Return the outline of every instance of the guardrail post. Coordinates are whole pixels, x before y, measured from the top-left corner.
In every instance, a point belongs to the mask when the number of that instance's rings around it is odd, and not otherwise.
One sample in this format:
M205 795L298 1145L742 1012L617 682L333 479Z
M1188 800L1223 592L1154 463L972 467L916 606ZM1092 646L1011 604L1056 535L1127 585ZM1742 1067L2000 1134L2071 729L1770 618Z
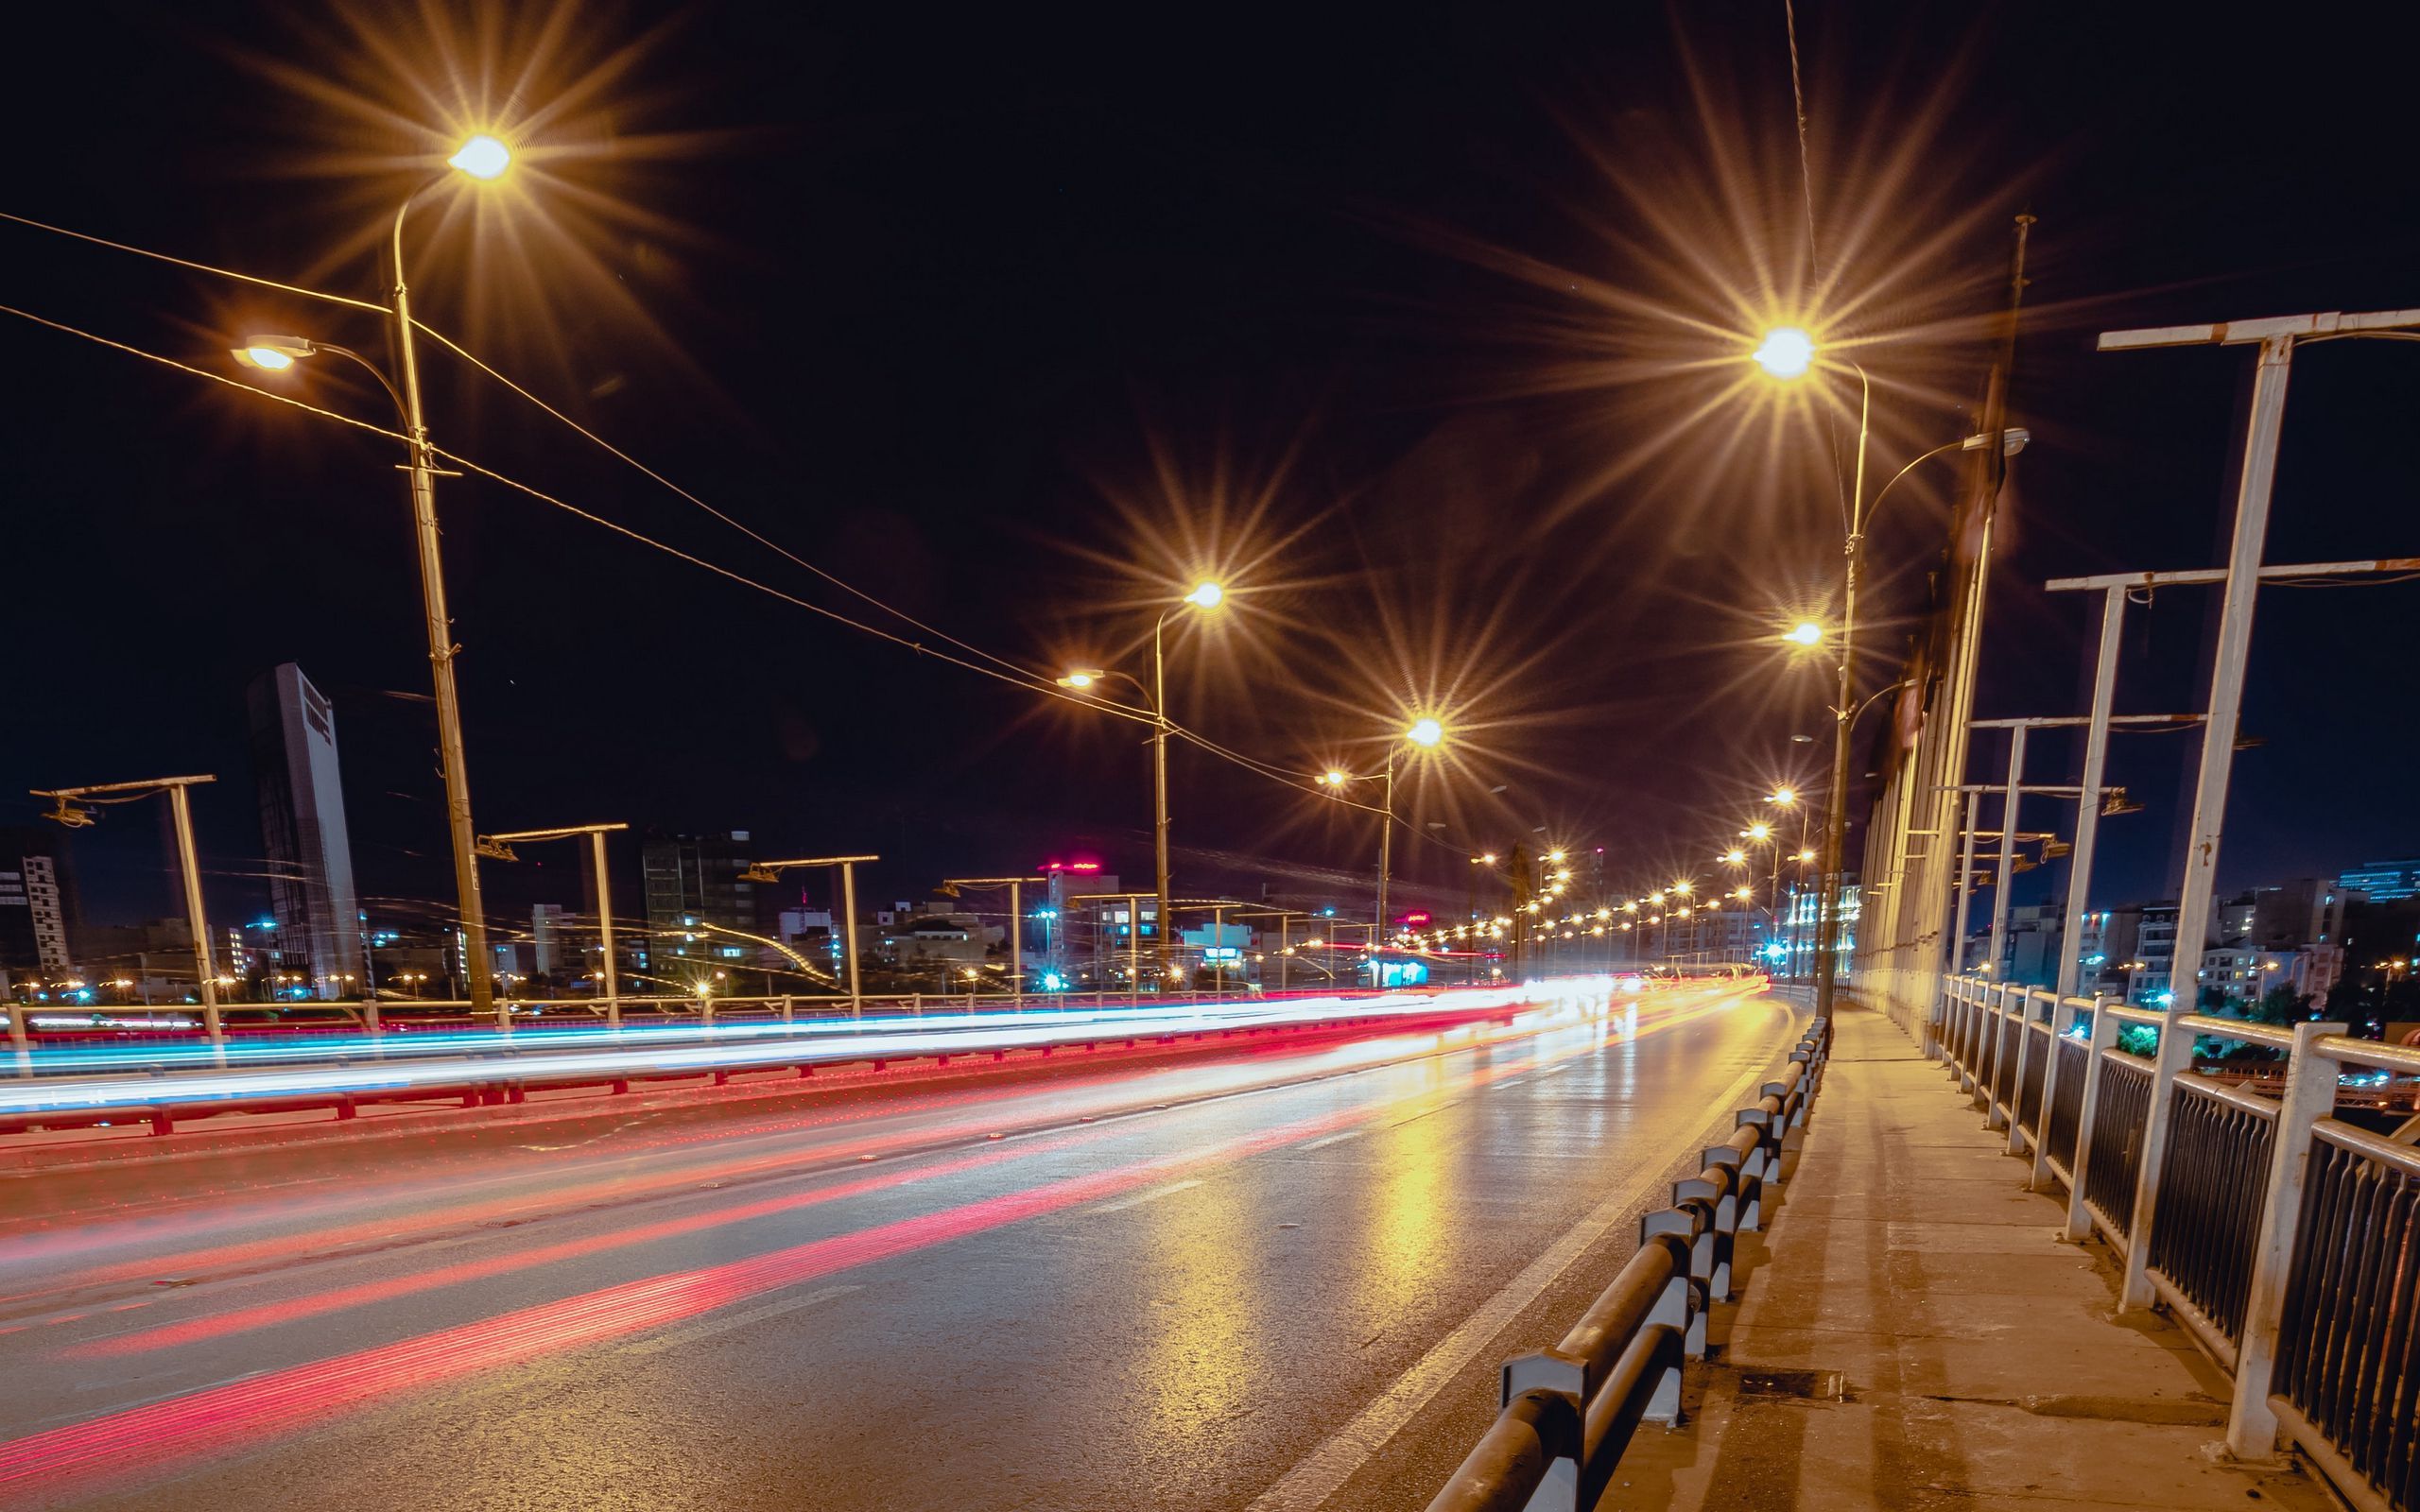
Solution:
M2001 1025L2009 1017L2009 992L1996 981L1981 990L1993 1009L1982 1022L1984 1037L1984 1053L1975 1057L1975 1093L1982 1097L1982 1126L1994 1131L1999 1126L1999 1059L2006 1036L2001 1036Z
M2088 1043L2083 1097L2080 1106L2076 1151L2071 1167L2072 1179L2068 1195L2066 1237L2075 1242L2090 1238L2093 1221L2084 1200L2100 1091L2103 1082L2104 1052L2115 1047L2118 1025L2104 995L2095 994L2092 1005L2092 1028Z
M2012 1010L2016 1046L2005 1109L2009 1134L2004 1152L2013 1156L2023 1154L2025 1134L2022 1125L2023 1090L2026 1074L2032 1054L2031 988L2013 985L2005 989Z
M1979 1037L1975 1028L1978 1010L1972 985L1963 979L1957 979L1950 985L1957 995L1958 1010L1957 1035L1949 1057L1949 1068L1962 1091L1969 1087L1976 1045L1979 1045Z
M792 995L785 994L781 1000L783 1022L789 1024L795 1022L795 1001Z
M2177 1022L2188 1009L2170 1009L2160 1027L2128 1240L2125 1272L2119 1298L2119 1312L2149 1307L2156 1298L2147 1272L2176 1078L2189 1065L2195 1035ZM2188 956L2181 942L2176 960L2180 969ZM2183 975L2181 970L2170 977L2172 982ZM2183 977L2190 988L2192 977Z
M2227 1434L2229 1452L2242 1460L2268 1459L2275 1452L2279 1426L2270 1402L2280 1325L2303 1202L2313 1125L2332 1114L2342 1063L2319 1052L2317 1042L2322 1037L2346 1033L2344 1024L2306 1023L2295 1025L2283 1102L2279 1109L2265 1197L2255 1246L2242 1335L2238 1345Z
M2046 1057L2042 1091L2036 1116L2037 1124L2027 1190L2046 1191L2051 1178L2049 1128L2052 1121L2063 1057L2061 1054L2064 1029L2072 1025L2074 1000L2053 996L2048 1022L2050 1033L2042 1052Z
M1699 1237L1702 1219L1698 1213L1671 1209L1642 1214L1640 1221L1640 1243L1659 1234L1669 1234L1681 1240L1689 1252L1689 1269L1674 1272L1645 1321L1650 1324L1666 1323L1684 1335L1685 1358L1703 1359L1706 1348L1706 1317L1699 1299L1703 1280L1692 1274L1699 1262Z

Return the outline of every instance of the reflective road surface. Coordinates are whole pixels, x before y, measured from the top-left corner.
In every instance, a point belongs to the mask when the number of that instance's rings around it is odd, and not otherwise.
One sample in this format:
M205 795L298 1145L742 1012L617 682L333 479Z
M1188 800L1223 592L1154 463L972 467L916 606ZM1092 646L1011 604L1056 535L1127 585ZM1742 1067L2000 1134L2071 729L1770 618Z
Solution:
M751 1102L721 1123L612 1113L440 1151L367 1139L225 1161L164 1160L105 1179L52 1171L0 1186L0 1506L147 1508L1201 1508L1419 1507L1491 1418L1500 1358L1550 1341L1629 1254L1641 1212L1784 1056L1794 1020L1777 999L1703 988L1556 1004L1505 1023L1023 1079L1004 1075L884 1095Z

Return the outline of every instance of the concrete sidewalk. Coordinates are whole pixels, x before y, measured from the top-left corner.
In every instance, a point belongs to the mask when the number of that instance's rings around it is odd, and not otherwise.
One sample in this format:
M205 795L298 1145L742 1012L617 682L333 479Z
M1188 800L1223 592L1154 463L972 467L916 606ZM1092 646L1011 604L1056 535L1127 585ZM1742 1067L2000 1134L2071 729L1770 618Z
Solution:
M2063 1241L2064 1202L2024 1190L2027 1166L2000 1153L2005 1141L1880 1013L1845 1009L1802 1154L1767 1234L1742 1237L1740 1308L1712 1319L1714 1349L1686 1428L1668 1435L1648 1427L1633 1444L1599 1508L2240 1508L2253 1504L2318 1509L2340 1505L2323 1484L2287 1465L2246 1467L2222 1456L2228 1381L2180 1331L2152 1314L2115 1314L2117 1270L2105 1247Z

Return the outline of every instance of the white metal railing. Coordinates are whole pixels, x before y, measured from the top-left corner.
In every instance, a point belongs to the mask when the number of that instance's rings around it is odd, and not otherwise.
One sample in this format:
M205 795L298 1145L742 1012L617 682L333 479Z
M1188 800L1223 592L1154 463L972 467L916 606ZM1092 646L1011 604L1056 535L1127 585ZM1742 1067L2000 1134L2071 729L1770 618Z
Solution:
M2263 1025L2188 1013L2166 1013L1965 977L1949 979L1925 1029L1926 1053L1943 1060L1995 1129L2008 1127L2010 1151L2032 1157L2032 1185L2066 1187L2068 1238L2100 1235L2124 1261L2120 1310L2164 1305L2235 1381L2226 1439L2238 1457L2266 1458L2289 1438L2360 1508L2420 1508L2420 1449L2411 1421L2412 1361L2420 1349L2420 1153L2335 1116L2347 1073L2420 1079L2420 1050L2347 1038L2342 1024ZM2195 1074L2192 1048L2202 1035L2264 1046L2284 1056L2281 1097ZM2118 1033L2130 1024L2153 1029L2158 1042L2150 1057L2118 1049ZM2028 1091L2029 1064L2039 1070L2039 1095Z

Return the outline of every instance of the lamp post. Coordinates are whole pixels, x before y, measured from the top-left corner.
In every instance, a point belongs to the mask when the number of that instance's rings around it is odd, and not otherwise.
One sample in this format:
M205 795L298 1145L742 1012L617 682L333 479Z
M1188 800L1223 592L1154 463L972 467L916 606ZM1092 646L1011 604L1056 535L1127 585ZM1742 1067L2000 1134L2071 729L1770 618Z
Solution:
M516 842L535 842L586 835L591 840L593 866L596 872L602 962L600 981L606 1004L609 1026L619 1029L621 1022L605 840L606 833L627 830L626 823L614 822L478 836L477 853L505 861L517 859L510 847ZM375 1007L372 1008L373 1027Z
M1859 708L1856 700L1854 662L1858 598L1868 524L1889 489L1924 461L1953 450L1980 450L1991 446L1996 435L2006 455L2014 455L2031 438L2025 431L2012 428L1972 436L1932 449L1910 460L1868 502L1864 486L1871 426L1872 380L1860 364L1846 362L1859 378L1859 422L1844 545L1841 615L1836 630L1838 657L1832 782L1827 799L1817 911L1816 966L1816 1013L1827 1017L1833 1011L1852 726ZM1768 333L1750 359L1774 379L1789 383L1807 375L1817 367L1818 343L1803 329L1780 328ZM1823 644L1823 628L1812 622L1801 622L1784 638L1808 649Z
M1167 918L1170 907L1168 840L1170 820L1167 793L1167 745L1172 727L1168 717L1165 680L1164 630L1167 620L1180 607L1190 607L1206 611L1219 607L1225 593L1219 583L1204 580L1159 615L1152 631L1153 679L1148 688L1129 674L1094 668L1078 668L1056 679L1059 686L1081 691L1092 688L1112 677L1121 678L1148 696L1153 728L1154 828L1157 917L1155 922L1155 955L1163 991L1172 967ZM1139 936L1139 919L1131 920Z
M1382 830L1375 900L1374 945L1384 941L1388 922L1388 895L1390 890L1392 832L1394 826L1393 791L1397 755L1402 746L1432 750L1443 742L1445 732L1442 722L1433 716L1417 717L1399 736L1388 741L1382 772L1374 776L1382 782ZM1332 768L1317 777L1316 782L1339 795L1349 782L1373 779Z
M842 918L839 922L842 933L847 987L853 1018L862 1017L862 995L856 918L855 865L879 861L879 855L865 854L752 862L740 873L740 879L754 883L774 883L783 870L802 868L838 867L842 880Z
M1023 935L1024 918L1021 907L1021 890L1024 884L1046 882L1046 878L1039 876L944 879L942 885L944 895L956 898L960 887L973 886L981 887L1007 886L1010 894L1008 942L1010 946L1012 1004L1021 1008L1025 979L1023 970Z
M46 816L71 829L91 826L98 816L94 809L78 806L78 800L97 800L102 803L130 801L164 791L169 795L185 905L197 972L197 995L202 1009L206 1033L214 1047L223 1046L224 1035L216 991L218 978L213 966L190 811L189 790L192 786L215 782L215 775L198 775L52 790L34 790L34 796L53 799L57 807ZM11 1040L21 1052L27 1043L21 1008L12 1003L9 1012Z
M375 365L349 349L292 336L250 336L233 352L241 363L268 371L289 370L299 359L324 352L349 358L371 370L396 404L407 438L409 484L439 729L440 747L471 1000L475 1015L495 1012L499 1029L510 1029L510 1007L495 1004L476 862L476 837L473 824L454 662L458 653L447 610L434 498L435 458L424 417L402 241L406 215L414 203L451 175L439 175L406 197L395 211L389 240L393 281L390 306L400 386ZM510 164L510 152L493 136L474 136L447 162L450 168L485 181L499 178Z

